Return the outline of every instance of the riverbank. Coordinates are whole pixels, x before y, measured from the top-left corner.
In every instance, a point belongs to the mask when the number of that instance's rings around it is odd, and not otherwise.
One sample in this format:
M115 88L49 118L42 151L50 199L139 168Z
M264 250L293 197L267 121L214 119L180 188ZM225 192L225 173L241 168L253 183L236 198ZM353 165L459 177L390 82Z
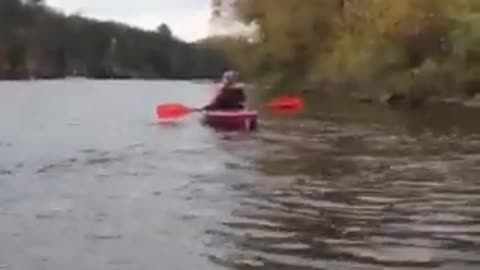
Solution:
M326 96L333 96L339 98L356 100L359 103L395 106L400 106L414 108L440 103L451 104L460 104L469 107L480 106L480 84L475 80L471 80L467 82L459 83L450 82L436 88L439 84L438 80L407 82L401 81L394 85L387 86L387 82L368 83L359 81L347 80L335 83L326 81L322 82L314 82L283 75L282 73L275 76L268 76L252 78L255 83L257 92L262 92L261 96L265 98L269 98L280 95L298 95L303 96L307 99L323 98ZM453 89L448 89L449 84Z
M480 21L478 1L466 0L462 2L433 0L418 1L412 0L383 2L375 1L336 1L340 5L333 5L329 2L317 3L302 1L289 2L267 1L262 5L257 5L254 1L240 0L235 8L241 21L255 23L257 27L257 38L253 40L242 39L216 40L217 46L224 49L243 72L255 77L274 81L270 87L274 93L303 92L302 88L348 96L360 96L361 102L382 102L390 104L407 103L415 107L432 98L457 97L471 99L480 92L480 36L478 32Z

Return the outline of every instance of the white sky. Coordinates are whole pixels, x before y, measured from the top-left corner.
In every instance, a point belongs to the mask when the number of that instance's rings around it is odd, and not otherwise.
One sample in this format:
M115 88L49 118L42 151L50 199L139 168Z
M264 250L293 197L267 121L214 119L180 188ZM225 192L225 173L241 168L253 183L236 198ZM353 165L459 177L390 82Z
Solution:
M180 38L189 41L193 41L207 36L210 16L210 0L46 0L47 4L68 13L79 13L84 16L108 20L112 20L147 29L154 29L162 23L167 23L171 28L173 33Z

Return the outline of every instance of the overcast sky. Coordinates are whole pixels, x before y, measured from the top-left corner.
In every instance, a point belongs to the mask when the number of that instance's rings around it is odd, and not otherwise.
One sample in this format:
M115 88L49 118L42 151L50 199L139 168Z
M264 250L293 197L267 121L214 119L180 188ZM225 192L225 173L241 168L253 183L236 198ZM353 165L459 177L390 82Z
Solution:
M208 26L210 14L210 0L125 0L121 1L117 0L47 0L46 2L51 6L58 8L68 13L79 13L85 16L103 19L114 20L147 29L154 29L163 22L167 23L171 28L175 35L185 40L192 41L206 36L208 32Z

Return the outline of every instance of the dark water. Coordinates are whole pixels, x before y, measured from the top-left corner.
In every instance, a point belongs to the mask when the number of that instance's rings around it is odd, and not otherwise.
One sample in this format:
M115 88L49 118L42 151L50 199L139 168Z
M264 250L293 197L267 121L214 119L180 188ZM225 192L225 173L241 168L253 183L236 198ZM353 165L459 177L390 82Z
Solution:
M195 106L204 104L212 94L210 85L181 82L104 81L71 80L67 81L0 83L0 269L82 269L313 269L480 269L480 126L477 121L480 110L441 106L411 112L324 100L311 106L311 111L302 115L280 115L263 112L259 131L251 134L219 133L201 125L197 116L193 115L175 124L156 124L152 112L157 103L175 101Z

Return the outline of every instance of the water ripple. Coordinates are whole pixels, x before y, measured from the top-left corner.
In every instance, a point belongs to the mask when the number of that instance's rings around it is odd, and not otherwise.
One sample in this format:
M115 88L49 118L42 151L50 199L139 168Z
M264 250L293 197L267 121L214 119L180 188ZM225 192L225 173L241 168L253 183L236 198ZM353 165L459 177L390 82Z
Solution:
M259 156L256 168L263 173L253 184L243 184L241 189L234 189L239 195L237 206L219 228L207 232L211 237L231 250L228 256L210 258L215 263L243 269L311 269L350 269L431 269L459 265L480 267L478 252L480 248L480 190L478 156L462 147L454 147L459 144L450 137L435 138L429 137L420 139L401 135L392 135L380 130L371 130L353 134L347 131L353 127L323 127L316 127L321 136L307 136L301 132L279 132L268 130L257 138L265 151L265 158ZM320 142L320 146L309 147L313 141ZM428 141L419 146L419 139Z

